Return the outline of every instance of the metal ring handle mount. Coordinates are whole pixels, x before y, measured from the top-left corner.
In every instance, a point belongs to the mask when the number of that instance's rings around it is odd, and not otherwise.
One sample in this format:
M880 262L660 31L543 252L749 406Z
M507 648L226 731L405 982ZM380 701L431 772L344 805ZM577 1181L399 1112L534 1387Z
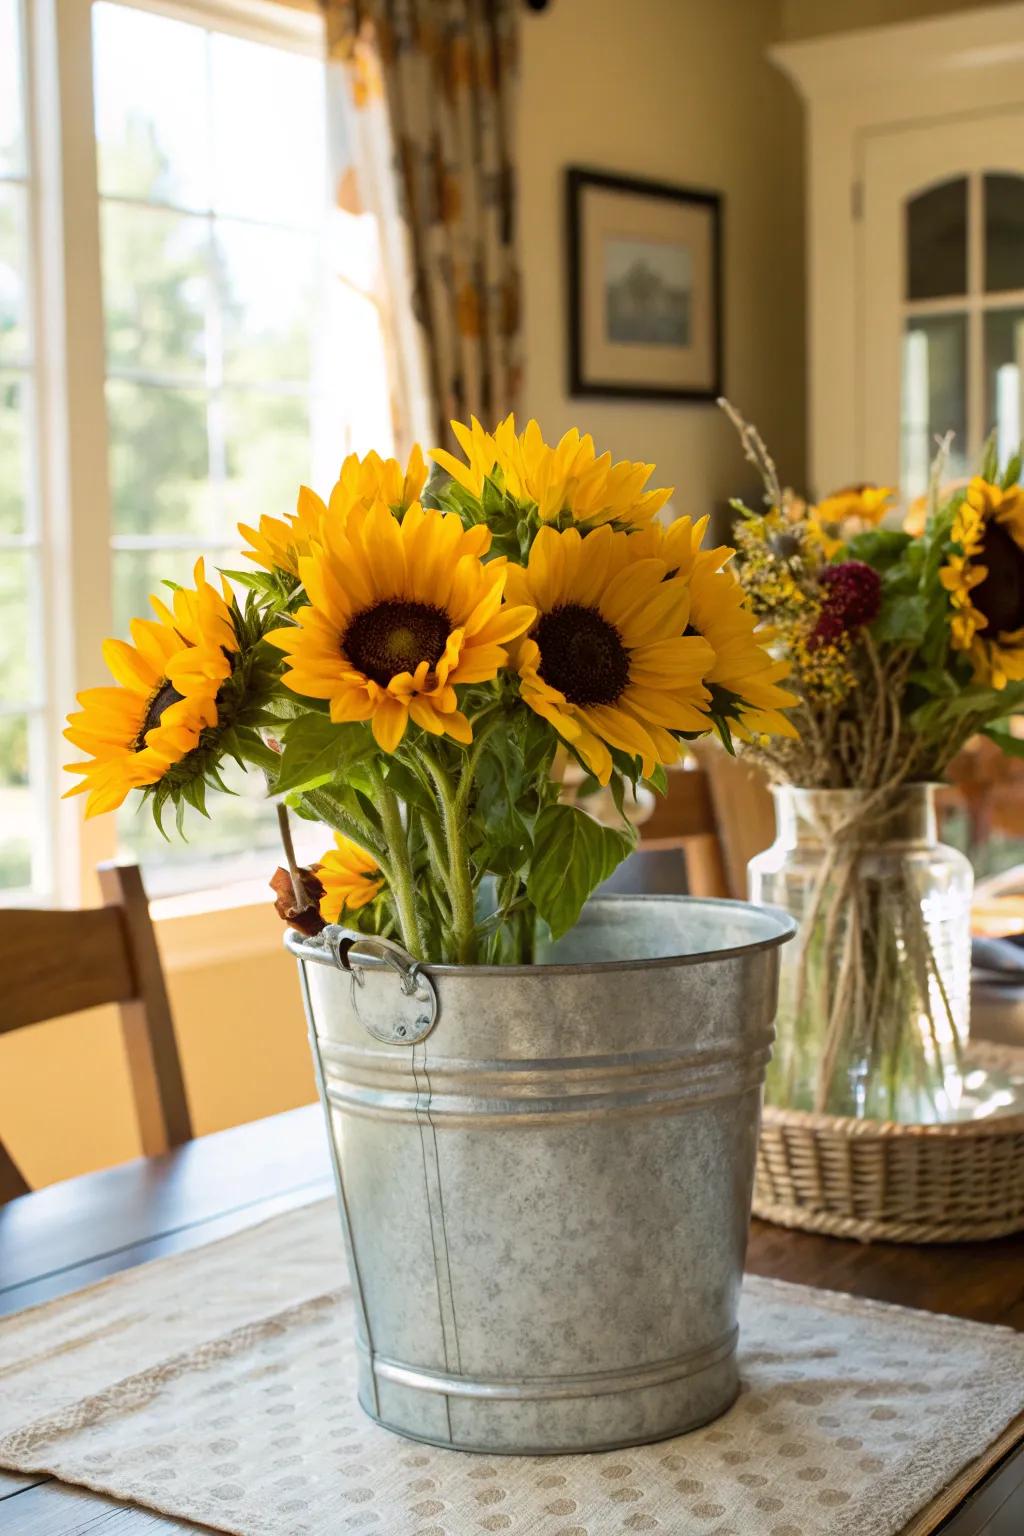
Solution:
M385 1044L415 1045L427 1037L436 1023L439 1012L439 1001L434 983L421 966L402 946L390 939L361 933L335 925L328 925L320 935L338 968L350 974L352 981L352 1008L369 1034ZM365 987L365 969L377 970L381 963L393 971L399 979L402 997L414 1005L411 1018L408 1007L380 1009L372 1004L377 1000L364 999L360 1009L359 990Z

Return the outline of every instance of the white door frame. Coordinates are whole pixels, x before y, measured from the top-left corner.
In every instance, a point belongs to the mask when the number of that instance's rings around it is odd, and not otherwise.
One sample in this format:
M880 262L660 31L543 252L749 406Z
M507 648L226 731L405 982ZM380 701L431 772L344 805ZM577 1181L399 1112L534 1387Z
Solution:
M806 102L809 457L810 488L815 495L863 478L883 479L887 466L867 462L868 446L863 347L866 320L862 262L864 161L868 139L878 134L1024 106L1024 3L1011 3L946 16L782 45L770 50L770 58L790 76Z

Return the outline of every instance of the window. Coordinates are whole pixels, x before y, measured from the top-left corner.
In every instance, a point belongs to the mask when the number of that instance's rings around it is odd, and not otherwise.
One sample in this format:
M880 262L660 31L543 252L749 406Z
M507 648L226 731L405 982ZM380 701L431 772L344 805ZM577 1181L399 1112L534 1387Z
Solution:
M76 345L55 415L66 412L68 440L81 440L103 392L108 495L72 483L68 496L76 537L95 551L109 546L109 591L79 594L79 613L58 614L38 599L47 561L65 558L45 494L36 493L34 422L38 415L44 463L50 423L33 398L32 294L40 290L44 329L49 288L40 280L32 243L32 159L25 138L27 83L55 61L29 58L17 0L0 0L0 889L4 898L69 890L60 865L80 853L83 866L118 851L142 861L151 895L265 875L277 825L260 783L237 772L231 798L219 797L212 822L190 815L187 844L162 839L149 814L133 805L82 835L79 817L57 824L59 733L74 691L101 681L97 634L124 634L164 578L187 580L199 555L212 567L242 567L236 524L292 510L300 482L329 487L347 450L391 450L389 397L375 282L379 268L373 220L328 210L327 110L319 22L310 15L254 0L238 22L175 3L172 15L106 0L71 0L59 8L55 46L62 65L63 142L94 135L96 176L83 185L79 162L64 180L59 269L90 278L96 345ZM44 699L47 649L60 651L59 623L70 623L72 661ZM315 829L309 853L322 851L323 832ZM64 846L69 827L80 847ZM45 168L60 183L62 166Z
M292 509L298 485L312 477L314 415L328 389L327 367L315 348L325 283L321 263L326 206L323 70L316 60L103 0L93 7L93 48L110 470L114 632L124 634L164 578L186 582L199 555L211 565L238 567L236 523ZM145 863L151 892L223 878L224 870L259 872L277 835L257 779L238 772L231 783L240 798L219 803L213 822L191 815L187 842L165 842L146 808L126 804L119 817L119 846Z
M24 61L24 29L19 0L0 0L0 900L46 883L48 862L44 800L50 779L46 771L42 646L36 627L40 588L40 548L35 466L35 392L32 257L31 157L28 137Z
M982 170L939 183L914 195L905 203L905 252L902 429L902 478L904 493L910 498L924 493L936 436L953 430L952 475L968 474L990 429L996 431L1001 462L1007 462L1024 435L1021 383L1024 348L1024 177Z

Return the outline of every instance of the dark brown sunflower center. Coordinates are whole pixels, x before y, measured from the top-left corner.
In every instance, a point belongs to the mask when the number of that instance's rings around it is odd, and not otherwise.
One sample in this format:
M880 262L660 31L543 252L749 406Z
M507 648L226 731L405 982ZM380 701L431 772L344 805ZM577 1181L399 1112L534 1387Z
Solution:
M532 635L540 650L539 674L548 685L560 691L570 703L582 706L613 704L619 699L629 680L629 658L617 629L593 609L576 604L566 604L543 614Z
M350 623L342 639L342 648L354 666L383 687L401 672L413 672L424 659L433 667L443 655L452 626L449 615L441 608L412 601L384 600L357 614Z
M971 596L974 606L983 613L990 623L986 634L994 638L997 633L1011 632L1024 626L1024 552L1005 528L993 521L986 525L981 559L987 570L986 578L973 590Z
M168 681L164 679L148 703L145 716L134 745L135 753L144 749L146 733L159 724L166 709L182 700L183 696Z

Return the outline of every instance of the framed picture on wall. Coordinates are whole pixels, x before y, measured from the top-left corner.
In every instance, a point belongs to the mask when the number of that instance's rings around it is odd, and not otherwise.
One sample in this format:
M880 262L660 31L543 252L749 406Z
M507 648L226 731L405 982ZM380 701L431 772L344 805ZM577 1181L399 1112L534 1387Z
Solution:
M567 170L568 271L570 390L571 395L698 401L712 401L722 394L721 237L721 197L714 193L572 167Z

